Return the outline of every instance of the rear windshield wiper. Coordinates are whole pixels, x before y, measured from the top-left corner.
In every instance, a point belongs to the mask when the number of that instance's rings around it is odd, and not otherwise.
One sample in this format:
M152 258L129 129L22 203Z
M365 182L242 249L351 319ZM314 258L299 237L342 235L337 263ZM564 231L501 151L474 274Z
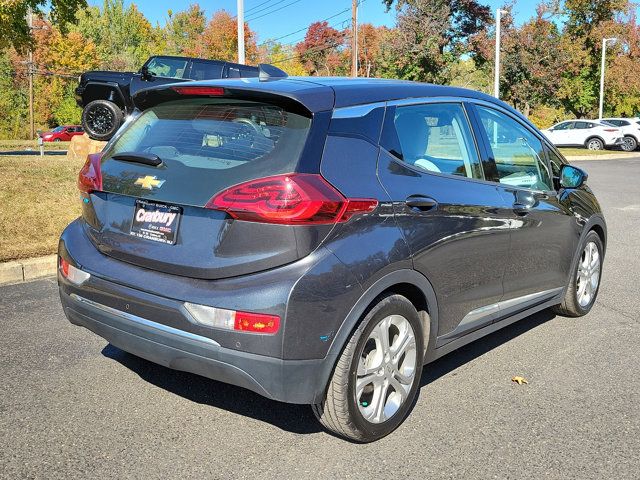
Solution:
M113 159L121 161L138 163L156 167L160 166L164 162L157 155L150 153L128 152L122 152L112 156Z

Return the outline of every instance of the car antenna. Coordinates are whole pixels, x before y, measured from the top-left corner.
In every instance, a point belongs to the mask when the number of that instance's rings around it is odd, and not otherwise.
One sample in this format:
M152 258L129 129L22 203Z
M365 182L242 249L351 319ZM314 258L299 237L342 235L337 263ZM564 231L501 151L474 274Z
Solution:
M276 80L286 78L288 77L288 74L282 70L272 65L268 64L259 64L258 68L259 70L259 81L265 81Z

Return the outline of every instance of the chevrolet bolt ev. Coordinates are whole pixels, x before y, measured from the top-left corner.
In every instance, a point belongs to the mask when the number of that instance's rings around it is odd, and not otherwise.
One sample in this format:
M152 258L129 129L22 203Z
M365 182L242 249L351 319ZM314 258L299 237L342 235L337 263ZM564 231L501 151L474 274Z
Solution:
M165 366L243 387L278 401L311 405L315 416L329 431L357 442L371 442L388 434L401 424L414 404L424 365L468 343L545 308L576 318L590 312L598 292L606 241L606 226L599 204L586 184L587 173L570 165L526 118L500 101L475 91L407 82L363 79L280 78L264 81L257 78L168 85L138 92L134 101L140 113L125 124L100 154L89 156L79 176L83 215L68 226L59 240L59 284L63 308L70 322L88 328L120 349Z

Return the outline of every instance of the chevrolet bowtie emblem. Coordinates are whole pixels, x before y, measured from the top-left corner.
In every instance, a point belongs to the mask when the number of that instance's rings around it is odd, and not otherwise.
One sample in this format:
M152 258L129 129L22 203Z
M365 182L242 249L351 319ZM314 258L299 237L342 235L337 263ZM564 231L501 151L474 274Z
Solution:
M141 177L136 180L135 185L141 186L141 188L151 190L155 187L161 187L166 180L159 180L154 176L144 176L146 177Z

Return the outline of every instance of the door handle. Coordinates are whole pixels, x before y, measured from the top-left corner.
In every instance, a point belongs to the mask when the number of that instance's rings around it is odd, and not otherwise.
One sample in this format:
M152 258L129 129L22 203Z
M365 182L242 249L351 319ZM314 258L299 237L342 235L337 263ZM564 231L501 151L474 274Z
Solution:
M517 202L515 203L514 203L512 207L514 212L518 215L526 215L531 211L532 207L532 205Z
M418 209L422 211L428 211L434 209L437 205L437 201L434 199L426 196L418 195L412 195L407 198L405 202L408 207Z
M514 212L518 215L526 215L531 212L532 209L535 208L538 203L540 198L544 197L544 195L540 195L533 192L517 191L515 194L515 200L512 206Z

